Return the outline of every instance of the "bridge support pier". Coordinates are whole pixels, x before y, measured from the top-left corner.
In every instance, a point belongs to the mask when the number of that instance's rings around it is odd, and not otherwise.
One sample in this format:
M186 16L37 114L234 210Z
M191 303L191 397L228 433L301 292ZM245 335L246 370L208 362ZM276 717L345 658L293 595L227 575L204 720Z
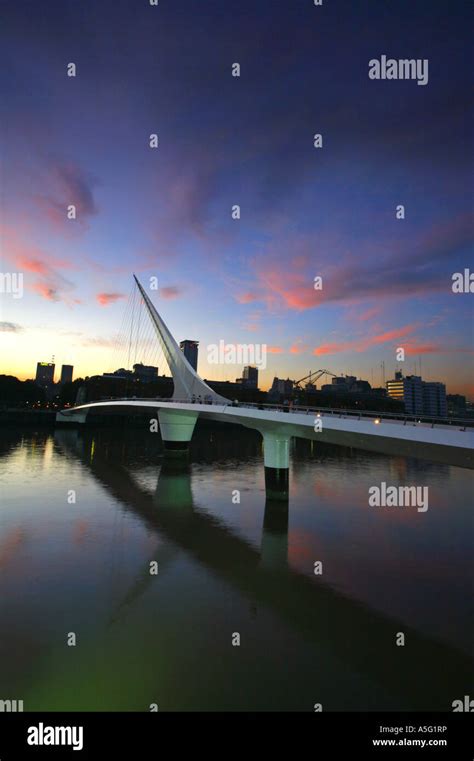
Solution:
M263 432L264 444L264 457L266 494L268 499L288 500L289 488L289 446L291 437L286 434L265 431Z
M189 448L189 443L191 439L198 416L198 413L181 412L167 409L158 409L158 419L165 452L167 456L179 457L187 455Z

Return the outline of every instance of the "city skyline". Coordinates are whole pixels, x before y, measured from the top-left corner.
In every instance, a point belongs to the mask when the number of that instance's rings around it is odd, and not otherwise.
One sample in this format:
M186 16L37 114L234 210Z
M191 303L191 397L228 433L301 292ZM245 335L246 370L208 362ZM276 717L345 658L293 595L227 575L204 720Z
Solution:
M62 380L63 372L66 368L71 371L71 376L74 381L91 377L100 377L123 369L131 373L135 367L142 366L148 369L152 368L158 371L157 378L161 377L172 378L172 374L167 366L165 372L159 372L161 368L159 366L149 365L144 362L133 360L133 364L129 367L125 367L121 368L117 367L111 371L99 370L90 376L83 376L76 373L74 367L66 364L55 362L54 359L50 362L44 361L38 361L36 371L29 376L24 378L19 378L19 380L35 380L34 376L38 374L38 367L41 365L49 366L54 368L52 382L56 384L67 382ZM384 369L378 368L382 376L378 384L375 379L373 383L368 379L357 376L353 376L349 373L343 373L340 377L352 377L369 382L372 388L382 388L387 389L389 381L394 381L398 373L402 372L403 377L407 378L412 377L418 377L425 381L429 380L421 374L421 368L414 368L414 372L403 372L399 362L393 372L393 376L385 369L385 384L383 380ZM258 388L264 391L268 391L271 387L271 383L268 387L263 387L260 378L261 370L254 365L235 365L236 373L240 367L242 374L237 378L227 380L232 383L238 380L243 380L246 376L245 371L251 369L257 371L257 378ZM316 388L320 391L321 387L329 382L324 372L315 384ZM282 375L276 375L271 379L278 378L285 380L288 379L294 383L299 381L300 379L287 376L285 379ZM201 375L203 379L212 381L221 380L220 378L215 378L211 376L205 377ZM309 374L316 375L318 370L311 370ZM446 394L453 393L449 389L446 384ZM437 382L445 383L443 379L437 379ZM60 376L57 380L55 378L61 369ZM304 380L310 381L305 376ZM232 370L228 372L232 376ZM182 343L187 342L186 338ZM199 366L197 369L199 375Z
M200 13L200 26L191 23L192 4L136 8L106 1L94 13L95 21L108 35L89 35L90 9L52 2L33 29L27 25L28 4L7 8L0 77L4 94L4 191L1 201L1 271L23 274L23 298L2 293L0 317L3 347L0 372L28 379L37 360L55 355L59 364L73 364L77 377L115 369L103 366L118 334L134 271L144 280L159 279L153 301L179 342L190 335L201 343L200 376L213 378L213 366L206 363L205 346L219 342L268 345L268 365L258 379L268 389L274 376L298 378L324 366L336 374L353 374L381 386L381 362L385 363L387 380L400 366L408 376L421 359L423 378L443 381L451 392L472 397L472 294L452 292L452 274L466 270L472 238L468 75L458 34L469 27L466 8L433 8L430 27L423 3L409 3L412 25L423 18L425 32L422 45L398 8L358 9L354 3L279 8L270 3L226 9L210 1ZM367 63L384 52L430 60L429 80L423 88L410 81L371 81ZM220 368L220 379L235 380L235 367ZM404 364L394 358L399 346L407 353ZM76 220L66 217L69 204L76 206ZM158 148L149 147L151 134L159 135ZM240 77L231 76L234 62L241 64ZM322 148L314 147L314 134L322 134ZM404 220L395 215L400 203L406 208ZM76 65L76 76L67 76L70 62ZM232 217L234 205L240 205L240 220Z

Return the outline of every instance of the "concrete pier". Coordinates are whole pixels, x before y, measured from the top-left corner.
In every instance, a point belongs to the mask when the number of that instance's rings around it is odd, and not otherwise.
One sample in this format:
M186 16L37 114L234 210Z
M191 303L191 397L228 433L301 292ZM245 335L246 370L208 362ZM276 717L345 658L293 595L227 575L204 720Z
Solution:
M276 432L266 431L263 434L264 444L265 485L267 498L273 500L288 500L289 488L289 450L291 437L284 433Z
M166 455L178 457L185 455L189 452L189 446L198 416L198 413L185 412L160 409L158 412L158 417L161 435Z

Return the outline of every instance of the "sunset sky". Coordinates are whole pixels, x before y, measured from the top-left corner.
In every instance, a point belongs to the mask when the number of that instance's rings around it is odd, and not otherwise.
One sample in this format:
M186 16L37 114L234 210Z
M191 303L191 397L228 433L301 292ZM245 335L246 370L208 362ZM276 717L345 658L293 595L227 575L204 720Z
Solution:
M199 371L202 377L235 379L241 367L208 367L205 346L217 342L266 343L272 350L260 384L265 389L275 376L297 378L319 368L361 376L378 386L381 382L380 363L385 362L387 380L399 366L409 375L420 358L424 379L446 381L448 392L473 396L472 294L453 294L452 275L472 265L472 112L469 107L471 61L467 55L471 23L466 2L327 0L318 8L309 0L161 0L156 8L146 0L47 0L6 0L3 12L0 52L1 110L1 272L24 272L24 297L0 294L1 373L33 378L38 360L73 364L75 378L115 369L113 349L136 273L145 286L156 275L161 289L150 295L176 339L191 338L201 341ZM429 59L429 82L369 80L368 61L381 56ZM67 205L77 206L77 220L67 220ZM394 361L397 347L406 349L405 363ZM241 220L230 218L233 204L241 205ZM159 148L148 147L151 133L159 134ZM241 77L230 75L233 62L241 63ZM313 147L313 134L323 135L323 148ZM405 220L395 219L398 204L405 205ZM77 64L76 77L66 76L70 62ZM312 287L316 275L324 280L320 292Z

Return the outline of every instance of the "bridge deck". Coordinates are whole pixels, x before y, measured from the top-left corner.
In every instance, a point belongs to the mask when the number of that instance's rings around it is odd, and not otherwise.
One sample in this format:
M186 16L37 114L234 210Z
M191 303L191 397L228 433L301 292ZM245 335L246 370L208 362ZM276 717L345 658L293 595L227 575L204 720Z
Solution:
M282 405L243 405L200 403L166 399L134 399L126 398L94 402L65 410L57 416L59 420L81 412L104 408L134 408L175 410L176 414L193 412L204 418L224 422L233 422L266 433L277 433L281 436L292 436L384 453L418 457L470 468L474 468L474 421L416 418L408 416L384 415L380 413L295 407L284 409Z

